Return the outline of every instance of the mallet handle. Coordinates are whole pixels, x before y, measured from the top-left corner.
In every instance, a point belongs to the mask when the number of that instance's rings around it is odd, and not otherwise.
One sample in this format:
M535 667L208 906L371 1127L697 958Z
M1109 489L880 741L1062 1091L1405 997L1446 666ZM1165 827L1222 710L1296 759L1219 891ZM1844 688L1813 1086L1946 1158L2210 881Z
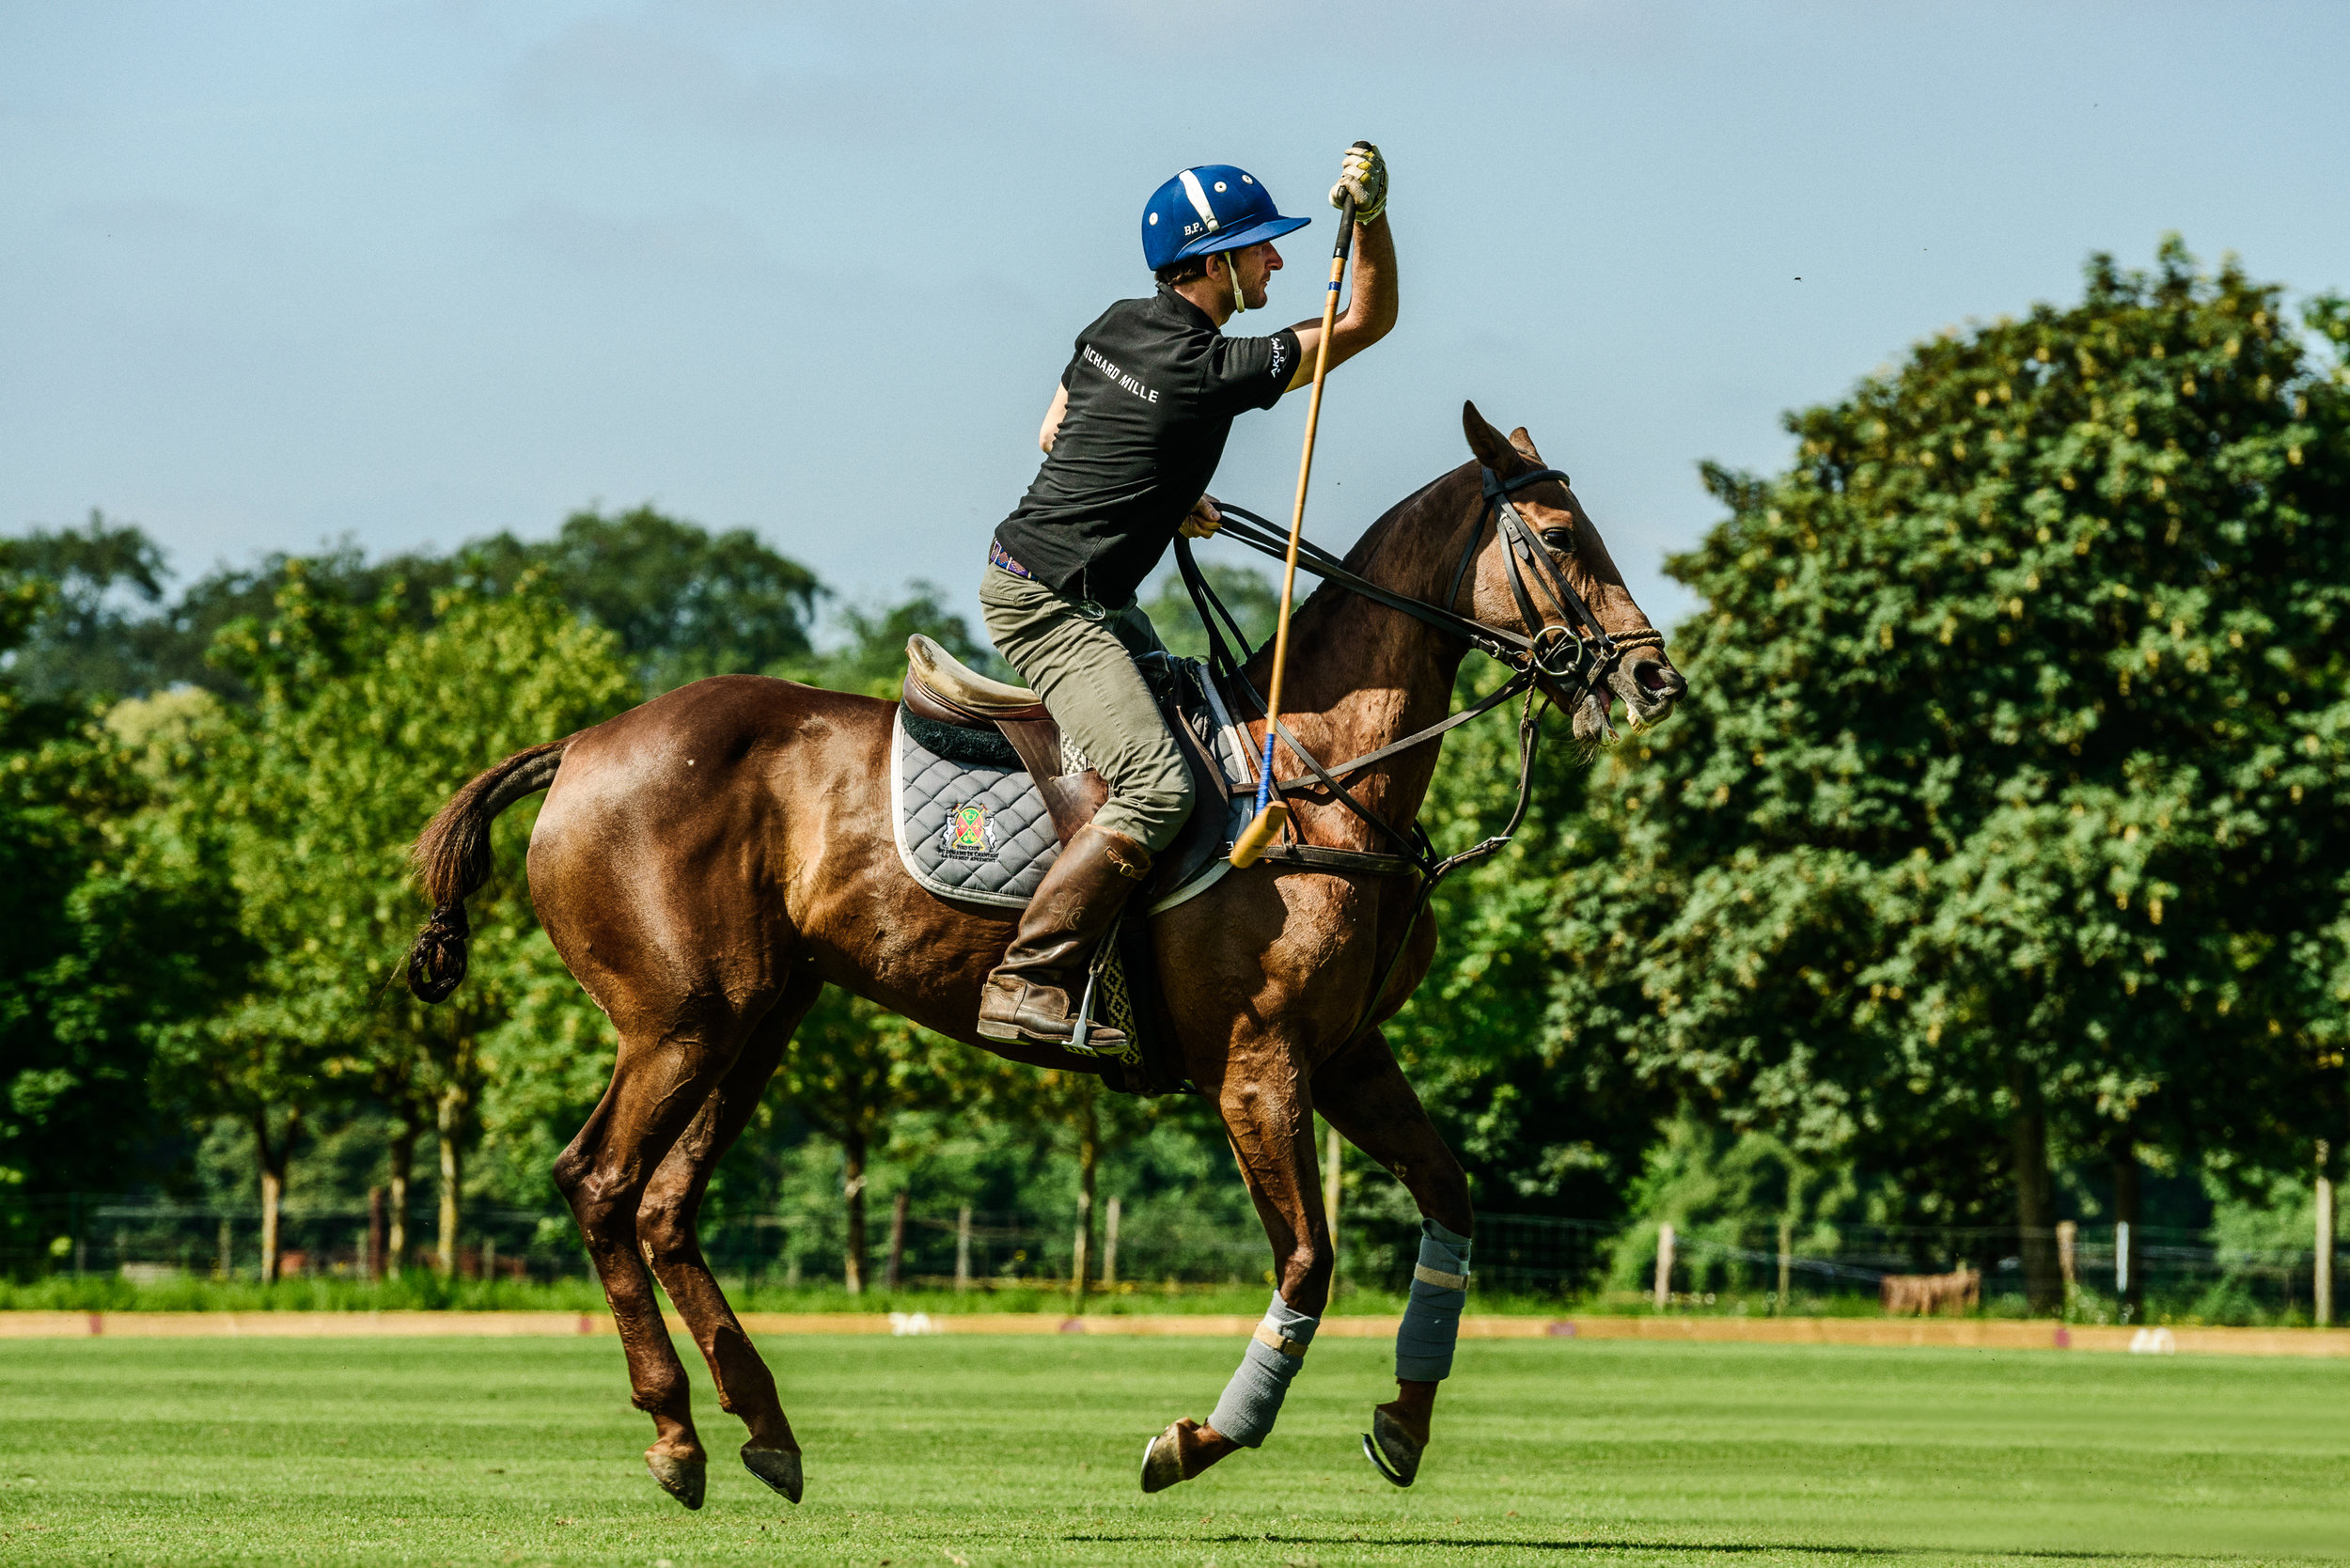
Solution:
M1235 843L1230 860L1238 869L1252 865L1286 819L1286 807L1271 801L1275 732L1274 718L1281 710L1294 584L1321 405L1340 288L1352 247L1355 202L1351 195L1342 199L1317 350L1280 594L1256 817Z

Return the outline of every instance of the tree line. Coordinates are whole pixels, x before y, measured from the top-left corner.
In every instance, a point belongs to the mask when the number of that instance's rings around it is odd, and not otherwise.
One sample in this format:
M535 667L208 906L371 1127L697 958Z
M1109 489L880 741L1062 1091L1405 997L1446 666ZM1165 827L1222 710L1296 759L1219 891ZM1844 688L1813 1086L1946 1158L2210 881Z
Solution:
M2344 797L2350 306L2198 265L2173 242L2142 272L2092 258L2080 300L1935 336L1837 401L1788 416L1794 460L1767 477L1704 469L1727 517L1668 568L1703 604L1670 637L1692 690L1672 722L1586 759L1553 727L1528 828L1510 850L1440 889L1438 965L1390 1033L1490 1209L1647 1222L1884 1222L2011 1230L2035 1308L2059 1292L2052 1227L2085 1202L2136 1221L2150 1184L2254 1194L2326 1172L2350 1120L2350 797ZM552 1208L545 1167L592 1104L609 1063L604 1025L535 928L520 863L533 807L501 823L468 986L438 1010L411 1002L394 969L420 911L404 848L447 793L489 762L705 674L746 670L891 696L915 629L984 666L993 657L931 587L886 605L847 605L760 538L639 510L575 515L555 535L368 559L350 546L222 568L178 589L142 531L103 517L0 541L0 1223L16 1194L246 1181L272 1215L292 1179L388 1185L397 1227L416 1186L435 1195L431 1256L454 1268L469 1197ZM870 1181L918 1166L1010 1208L1049 1187L1088 1234L1098 1181L1244 1215L1204 1107L1106 1095L1094 1080L1010 1070L835 993L813 1014L712 1200L757 1208L816 1169L838 1197L851 1282L862 1273ZM1507 811L1512 740L1498 723L1451 736L1427 819L1440 844L1466 840ZM1168 588L1148 606L1179 652L1198 646L1187 603ZM1226 597L1270 629L1263 579L1225 569Z

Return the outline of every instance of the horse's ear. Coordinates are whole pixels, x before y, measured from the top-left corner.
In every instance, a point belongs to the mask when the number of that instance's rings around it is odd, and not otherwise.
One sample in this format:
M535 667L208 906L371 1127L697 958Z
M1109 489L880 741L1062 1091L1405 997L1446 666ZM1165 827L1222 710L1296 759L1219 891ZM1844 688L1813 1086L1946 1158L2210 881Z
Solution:
M1472 401L1465 401L1463 413L1464 431L1470 447L1481 464L1498 474L1514 472L1521 461L1510 442L1482 417Z
M1509 435L1510 445L1530 463L1538 467L1546 466L1535 447L1527 427L1520 426Z

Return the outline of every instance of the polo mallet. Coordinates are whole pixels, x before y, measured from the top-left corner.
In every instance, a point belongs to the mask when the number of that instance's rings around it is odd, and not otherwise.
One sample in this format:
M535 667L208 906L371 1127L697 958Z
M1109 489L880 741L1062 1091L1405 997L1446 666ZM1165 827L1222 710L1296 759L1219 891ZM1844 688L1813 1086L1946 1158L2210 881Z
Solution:
M1266 727L1256 816L1235 841L1229 859L1236 870L1254 864L1288 821L1288 805L1271 798L1277 720L1281 704L1293 591L1320 409L1341 282L1351 251L1355 206L1351 193L1342 199L1315 363L1300 466L1288 541L1276 635L1273 672L1266 713Z

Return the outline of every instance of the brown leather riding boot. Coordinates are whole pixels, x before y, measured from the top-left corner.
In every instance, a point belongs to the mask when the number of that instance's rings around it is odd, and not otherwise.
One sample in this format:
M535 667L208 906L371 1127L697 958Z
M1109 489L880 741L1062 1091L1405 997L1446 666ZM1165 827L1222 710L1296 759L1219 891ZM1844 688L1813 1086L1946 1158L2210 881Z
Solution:
M1147 876L1153 857L1140 841L1089 823L1064 846L1024 911L1013 942L983 987L977 1031L985 1039L1067 1045L1073 1037L1088 961L1095 945L1111 925L1122 904ZM1089 1029L1089 1046L1115 1053L1126 1045L1124 1035L1097 1022Z

